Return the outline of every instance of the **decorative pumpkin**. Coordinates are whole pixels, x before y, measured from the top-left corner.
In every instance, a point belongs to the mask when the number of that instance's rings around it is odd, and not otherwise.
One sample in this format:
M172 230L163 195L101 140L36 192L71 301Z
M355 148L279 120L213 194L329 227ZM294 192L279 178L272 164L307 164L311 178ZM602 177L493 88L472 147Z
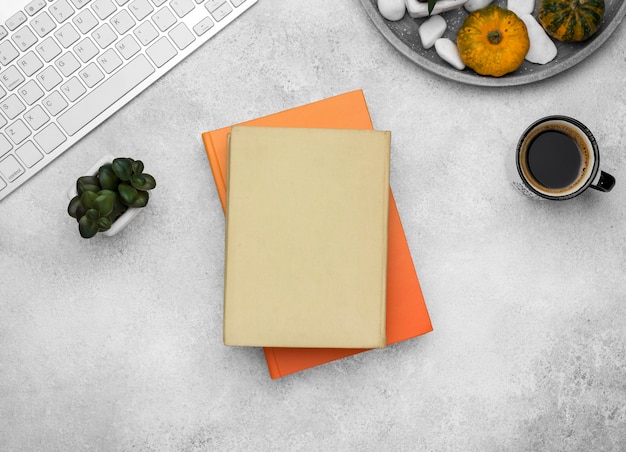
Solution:
M595 33L599 28L601 24L605 9L604 0L540 0L538 11L538 19L540 23L549 35L558 40L566 42L576 42L585 40Z
M457 35L457 45L461 58L465 64L479 74L499 77L511 72L520 67L530 47L530 43L526 26L522 20L513 12L494 5L490 5L475 11L468 15Z

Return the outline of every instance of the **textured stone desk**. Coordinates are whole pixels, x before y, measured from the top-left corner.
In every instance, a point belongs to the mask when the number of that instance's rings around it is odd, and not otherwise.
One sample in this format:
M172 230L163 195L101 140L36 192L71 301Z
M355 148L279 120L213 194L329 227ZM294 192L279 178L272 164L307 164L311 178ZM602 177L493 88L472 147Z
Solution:
M600 50L571 70L540 83L514 88L491 89L460 85L424 71L395 51L374 27L358 0L318 0L310 2L260 0L259 4L0 204L0 450L38 451L107 450L355 450L364 451L461 450L626 450L626 207L625 122L626 26L621 26ZM375 127L392 131L391 183L435 329L428 335L276 380L270 380L261 349L226 348L221 341L224 219L199 133L359 88L363 89ZM592 192L566 203L550 204L527 200L508 184L503 166L525 125L552 112L576 116L593 130L602 149L602 166L619 181L611 194ZM82 240L65 210L67 186L105 152L141 158L159 183L146 210L119 236Z

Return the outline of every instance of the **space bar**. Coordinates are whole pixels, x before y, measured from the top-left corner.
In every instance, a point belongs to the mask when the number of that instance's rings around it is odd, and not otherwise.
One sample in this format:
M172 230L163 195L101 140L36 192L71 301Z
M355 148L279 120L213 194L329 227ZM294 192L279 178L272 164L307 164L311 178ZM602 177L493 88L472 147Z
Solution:
M67 111L58 117L57 121L70 136L73 135L80 130L97 116L154 72L154 68L144 55L140 55L125 66L112 76L105 81Z

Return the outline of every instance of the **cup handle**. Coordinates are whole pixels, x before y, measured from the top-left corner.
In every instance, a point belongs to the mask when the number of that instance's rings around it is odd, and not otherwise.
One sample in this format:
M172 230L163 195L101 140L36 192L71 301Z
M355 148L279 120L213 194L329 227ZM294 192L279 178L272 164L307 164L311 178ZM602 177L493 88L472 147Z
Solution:
M612 190L615 184L615 178L611 175L603 171L600 171L600 176L597 183L590 185L590 187L599 191L604 192L608 192Z

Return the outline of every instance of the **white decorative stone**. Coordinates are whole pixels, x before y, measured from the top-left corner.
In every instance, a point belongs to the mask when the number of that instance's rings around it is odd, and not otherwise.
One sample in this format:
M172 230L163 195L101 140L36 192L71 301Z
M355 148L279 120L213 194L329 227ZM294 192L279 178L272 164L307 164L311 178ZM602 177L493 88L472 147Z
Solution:
M378 0L377 4L379 11L384 18L391 21L396 21L400 20L404 16L406 11L405 0Z
M507 9L513 12L519 16L526 14L532 14L535 4L535 0L507 0Z
M530 42L530 47L525 59L530 62L540 64L545 64L553 60L557 54L557 49L555 44L547 34L543 28L531 14L523 14L520 17L526 25Z
M464 7L468 12L472 12L485 7L489 5L494 0L469 0L465 3Z
M445 19L439 15L434 15L428 19L419 27L418 31L422 44L425 49L431 48L434 44L436 40L442 37L447 27Z
M428 2L421 2L417 0L405 0L405 3L407 11L412 18L428 17ZM439 0L435 5L431 15L435 15L458 8L464 5L469 0Z
M438 55L445 61L458 70L462 70L466 67L460 56L460 54L457 46L454 42L447 38L440 38L435 41L435 49Z

